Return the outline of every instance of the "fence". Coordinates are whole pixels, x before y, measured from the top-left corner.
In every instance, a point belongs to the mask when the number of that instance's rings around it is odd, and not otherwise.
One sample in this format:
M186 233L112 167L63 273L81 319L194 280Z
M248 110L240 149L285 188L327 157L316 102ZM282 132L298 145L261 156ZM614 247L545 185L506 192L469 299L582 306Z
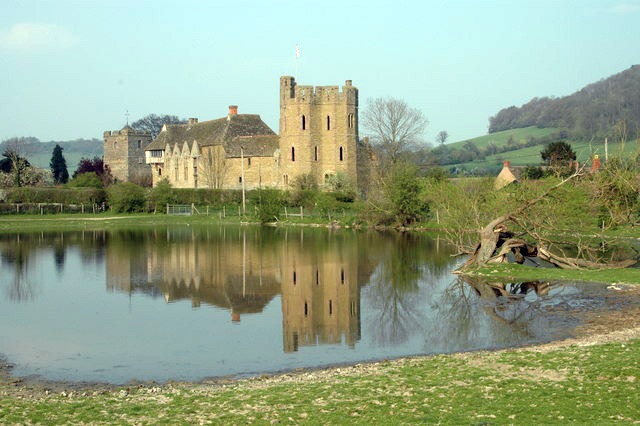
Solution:
M74 213L98 213L103 212L105 208L103 204L78 204L48 203L0 203L0 214L38 214L42 215L47 214Z

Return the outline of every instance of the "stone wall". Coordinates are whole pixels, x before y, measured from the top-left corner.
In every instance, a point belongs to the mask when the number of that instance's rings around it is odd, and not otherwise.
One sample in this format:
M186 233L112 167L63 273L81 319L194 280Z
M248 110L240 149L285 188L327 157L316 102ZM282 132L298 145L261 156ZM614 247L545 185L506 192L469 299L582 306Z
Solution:
M138 132L127 126L119 131L107 131L103 133L104 149L104 163L108 165L114 178L118 181L124 182L131 181L138 183L151 179L151 168L145 161L145 149L152 139L150 133L146 132Z

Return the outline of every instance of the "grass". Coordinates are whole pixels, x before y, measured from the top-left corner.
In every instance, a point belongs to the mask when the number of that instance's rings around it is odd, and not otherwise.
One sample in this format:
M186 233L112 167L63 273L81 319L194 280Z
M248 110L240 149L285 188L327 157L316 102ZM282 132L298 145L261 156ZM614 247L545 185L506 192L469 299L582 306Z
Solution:
M524 128L508 130L485 135L470 139L449 144L447 145L453 148L462 148L466 142L473 142L478 148L483 149L491 143L495 143L498 146L506 145L510 137L513 137L515 142L526 142L529 137L534 137L539 138L547 136L558 131L556 128L538 128L534 126Z
M538 268L513 264L495 264L485 266L471 270L466 274L471 276L478 277L488 281L511 281L520 282L546 280L565 280L591 282L637 284L640 284L640 269L636 268L620 268L600 270L570 270L554 268Z
M0 388L0 424L46 423L51 424L81 423L102 424L411 424L434 423L457 424L551 424L570 422L586 424L608 424L621 421L632 422L640 420L640 407L637 403L638 382L640 378L640 339L587 346L580 345L538 350L532 349L448 355L377 363L317 372L306 372L273 378L244 380L226 385L188 384L121 388L108 391L18 395L9 388Z

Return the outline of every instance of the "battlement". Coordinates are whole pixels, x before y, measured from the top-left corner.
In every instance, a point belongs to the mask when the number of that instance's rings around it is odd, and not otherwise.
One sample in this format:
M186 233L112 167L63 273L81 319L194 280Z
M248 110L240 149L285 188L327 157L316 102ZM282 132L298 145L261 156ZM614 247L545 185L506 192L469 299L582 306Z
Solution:
M119 136L123 135L144 136L151 136L151 133L147 131L138 131L126 125L122 130L103 131L103 137Z
M289 101L307 103L329 103L338 102L357 103L357 99L358 89L352 85L352 80L346 80L342 87L336 86L321 86L299 85L296 82L294 77L288 76L284 76L280 78L281 84L281 101L285 102Z

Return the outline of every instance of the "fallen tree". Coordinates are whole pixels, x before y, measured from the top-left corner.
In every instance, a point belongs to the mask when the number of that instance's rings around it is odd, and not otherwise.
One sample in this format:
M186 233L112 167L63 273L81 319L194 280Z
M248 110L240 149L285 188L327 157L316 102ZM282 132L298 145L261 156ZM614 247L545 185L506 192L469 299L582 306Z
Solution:
M523 264L528 258L533 264L547 262L556 267L567 269L579 269L586 268L595 269L628 267L636 263L636 259L611 260L593 259L567 256L561 250L557 251L552 250L552 242L537 232L533 215L527 213L536 205L549 197L551 193L572 180L582 175L583 169L578 169L571 175L548 189L538 196L524 202L512 211L493 219L478 232L479 241L472 252L470 258L457 270L458 274L469 268L494 263L502 263L510 261ZM588 253L589 249L578 242L576 249L578 253ZM508 225L513 225L519 229L520 235L516 236L514 232L509 229ZM534 242L527 242L522 236L527 236Z

